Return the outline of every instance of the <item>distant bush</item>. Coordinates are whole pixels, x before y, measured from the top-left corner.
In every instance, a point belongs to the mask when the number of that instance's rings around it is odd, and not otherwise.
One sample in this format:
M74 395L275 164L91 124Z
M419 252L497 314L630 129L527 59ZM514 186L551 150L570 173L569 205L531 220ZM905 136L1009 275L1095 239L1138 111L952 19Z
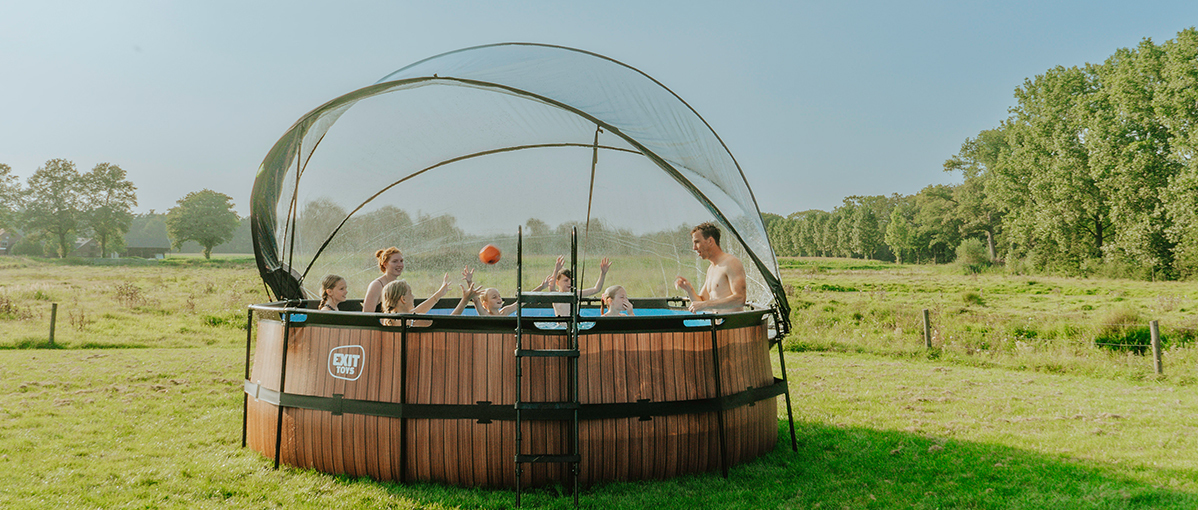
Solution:
M990 266L991 262L987 248L981 240L976 238L967 238L956 248L957 261L967 273L972 274L978 273Z
M968 305L973 305L984 306L985 303L980 293L976 291L963 291L961 294L962 301Z
M31 235L23 238L14 245L11 252L15 255L41 257L46 256L43 244L40 240L34 239Z

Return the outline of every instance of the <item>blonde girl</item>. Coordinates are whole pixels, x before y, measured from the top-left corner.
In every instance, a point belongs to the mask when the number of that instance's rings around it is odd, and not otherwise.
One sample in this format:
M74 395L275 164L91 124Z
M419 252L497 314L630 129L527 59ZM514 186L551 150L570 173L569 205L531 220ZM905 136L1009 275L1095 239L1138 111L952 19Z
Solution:
M614 285L607 288L601 295L602 304L600 311L603 316L617 316L623 313L629 316L634 316L633 306L627 296L625 289L622 286ZM605 313L604 308L607 309Z
M447 291L449 286L449 280L448 273L446 273L441 286L435 294L418 305L413 307L414 299L410 285L405 280L396 280L389 283L384 287L381 293L381 303L384 313L393 314L423 314L428 312ZM451 315L460 315L466 303L472 300L480 291L478 287L473 285L469 287L463 287L463 297ZM381 323L385 325L400 325L397 319L381 319ZM411 326L428 326L432 321L410 321Z

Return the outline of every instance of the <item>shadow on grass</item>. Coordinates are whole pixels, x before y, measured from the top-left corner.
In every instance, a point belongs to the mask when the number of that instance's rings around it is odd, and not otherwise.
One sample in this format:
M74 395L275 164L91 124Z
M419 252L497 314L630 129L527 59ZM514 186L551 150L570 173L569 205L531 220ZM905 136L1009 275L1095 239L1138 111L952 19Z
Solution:
M1198 509L1198 495L1157 487L1152 483L1133 479L1093 463L990 444L949 440L943 441L910 433L859 428L839 428L817 423L796 423L799 451L793 453L785 421L780 423L777 450L752 462L732 468L726 481L716 473L682 477L665 481L608 483L581 493L582 508L811 508L1019 509ZM395 496L413 500L420 506L479 508L514 508L515 497L512 491L455 488L432 484L398 484L339 478L342 483L377 483ZM525 491L523 506L530 508L573 508L572 498L559 488ZM1173 479L1194 480L1195 472L1139 469L1146 478L1167 481Z
M157 259L127 258L112 259L106 258L87 258L70 256L63 259L51 258L41 260L51 265L74 266L153 266L159 263Z
M50 343L48 338L40 337L27 337L18 340L10 344L0 344L0 350L33 349L64 349L67 348L60 343Z
M0 344L0 350L15 350L38 349L61 350L104 349L139 349L150 348L146 345L115 343L104 343L86 342L79 344L73 344L69 346L59 343L55 343L51 344L46 338L28 337L9 344Z

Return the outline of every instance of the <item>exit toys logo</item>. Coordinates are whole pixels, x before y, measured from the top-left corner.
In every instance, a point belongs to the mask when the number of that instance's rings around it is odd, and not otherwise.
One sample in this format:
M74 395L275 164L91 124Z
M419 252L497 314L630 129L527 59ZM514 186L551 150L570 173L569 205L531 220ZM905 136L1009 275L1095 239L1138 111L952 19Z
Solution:
M361 375L364 368L364 348L359 345L352 345L338 347L331 349L329 354L328 367L329 374L335 378L351 381L356 381Z

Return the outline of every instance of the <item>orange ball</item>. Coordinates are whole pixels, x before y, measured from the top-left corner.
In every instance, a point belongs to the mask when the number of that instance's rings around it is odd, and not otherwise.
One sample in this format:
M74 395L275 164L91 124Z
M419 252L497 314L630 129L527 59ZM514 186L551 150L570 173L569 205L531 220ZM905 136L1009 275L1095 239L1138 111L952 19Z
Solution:
M494 264L498 262L502 256L499 248L492 244L488 244L482 248L479 254L479 260L486 264Z

